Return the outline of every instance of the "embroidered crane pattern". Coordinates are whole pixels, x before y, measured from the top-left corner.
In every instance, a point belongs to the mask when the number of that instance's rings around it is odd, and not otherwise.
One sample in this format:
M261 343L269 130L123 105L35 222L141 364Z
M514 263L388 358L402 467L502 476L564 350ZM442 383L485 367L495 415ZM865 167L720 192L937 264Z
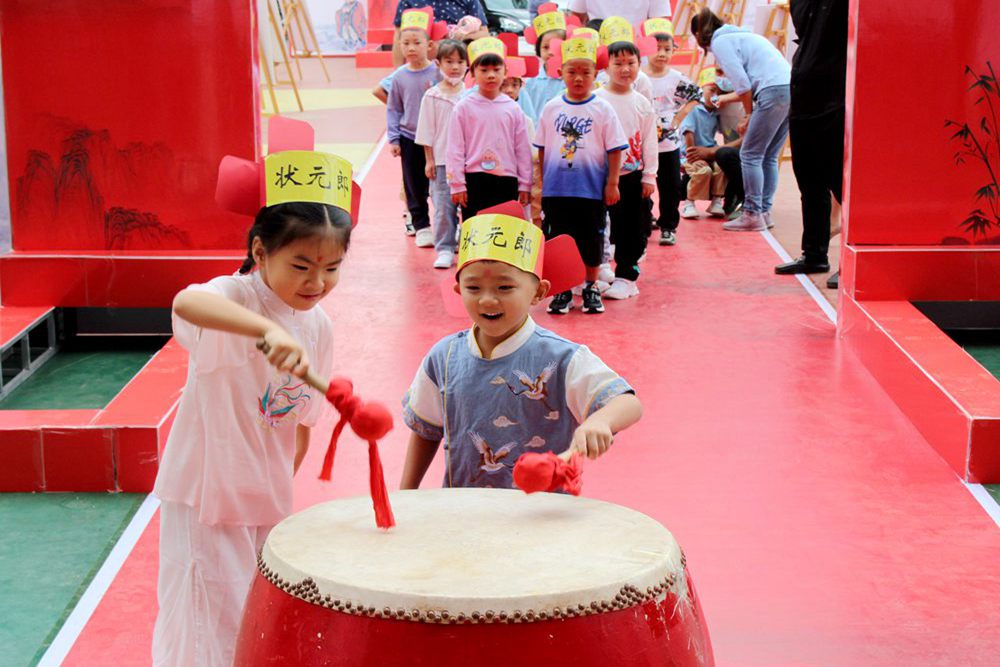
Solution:
M264 393L258 401L258 415L265 424L272 428L277 427L282 421L287 416L297 407L303 404L310 399L306 383L295 378L294 383L291 375L286 375L278 386L272 390L272 383L268 382Z

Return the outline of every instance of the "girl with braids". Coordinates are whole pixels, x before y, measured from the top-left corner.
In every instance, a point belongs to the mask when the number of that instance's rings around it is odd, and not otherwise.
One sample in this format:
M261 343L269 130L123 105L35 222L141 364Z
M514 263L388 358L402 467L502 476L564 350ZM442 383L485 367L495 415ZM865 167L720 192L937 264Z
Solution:
M745 196L742 217L722 224L724 229L732 231L760 231L772 226L770 215L779 175L778 159L788 134L788 115L790 103L790 66L781 53L765 38L741 28L726 24L708 8L704 8L691 19L691 33L702 48L712 53L742 102L746 115L738 129L743 138L740 154Z
M315 426L327 401L301 379L310 367L326 376L332 367L332 324L319 303L337 284L352 230L350 164L334 156L301 150L269 155L265 163L268 204L258 210L247 238L247 256L239 272L187 287L174 298L172 319L175 338L189 353L188 374L179 409L162 457L154 491L161 500L160 526L159 612L153 636L154 665L231 665L244 601L256 567L256 556L271 528L292 512L292 478L308 448L311 427ZM220 168L219 203L234 189L224 181L227 157ZM248 187L260 189L261 179L254 163L249 163ZM308 181L312 175L319 188L296 187Z

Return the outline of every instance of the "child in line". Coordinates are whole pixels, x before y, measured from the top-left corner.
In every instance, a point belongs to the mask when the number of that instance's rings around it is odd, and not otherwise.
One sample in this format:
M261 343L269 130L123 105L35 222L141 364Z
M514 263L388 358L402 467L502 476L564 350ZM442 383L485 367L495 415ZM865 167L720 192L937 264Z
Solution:
M403 182L411 224L415 231L415 244L419 247L433 247L434 235L430 227L428 200L429 188L424 150L414 142L421 101L425 92L440 81L441 75L436 65L428 59L430 32L436 29L430 9L416 9L403 11L400 38L400 46L406 61L405 67L394 73L387 103L387 138L393 157L401 157Z
M371 91L373 96L383 104L386 105L388 101L388 95L391 88L392 80L397 72L408 67L404 64L383 78ZM409 211L406 205L406 199L405 190L402 181L400 183L399 198L403 205L403 209L404 231L407 236L415 236L415 230L412 225Z
M584 313L603 313L604 305L596 285L603 255L606 208L619 202L619 173L623 150L629 147L622 126L610 104L593 93L596 72L597 40L581 38L572 38L560 44L556 64L566 88L565 94L548 102L542 112L535 138L542 170L542 205L546 238L567 234L575 239L586 268L586 280L582 292ZM573 306L573 294L568 290L554 296L548 307L549 314L566 314Z
M684 167L687 183L686 198L681 205L680 215L687 219L700 218L700 213L693 202L703 200L711 200L707 212L714 217L725 217L723 201L727 184L725 175L718 164L704 160L685 160ZM718 90L715 85L715 67L710 67L703 70L699 75L699 84L702 89L704 102L693 107L680 124L679 131L684 140L686 148L699 147L712 148L717 146L716 135L721 131L719 110L711 100L718 101Z
M184 289L173 299L173 334L189 354L189 372L153 490L160 499L160 553L157 597L159 604L152 645L153 665L231 665L244 602L256 569L256 557L272 527L292 512L292 478L308 448L311 428L316 425L327 401L300 379L311 367L325 375L332 367L332 324L319 303L339 282L339 268L349 245L352 224L349 186L345 200L329 190L302 185L297 196L282 192L277 204L271 196L257 214L248 234L248 253L238 275L226 275ZM312 169L319 163L330 181L351 183L350 163L334 156L314 152L307 162L294 163L287 152L269 155L264 175L270 185L291 169ZM249 169L253 201L259 206L259 178ZM271 348L266 355L255 348L261 338ZM233 185L220 171L220 189Z
M531 181L531 148L525 115L517 104L500 90L505 76L505 47L501 41L493 37L476 40L468 46L471 68L478 90L462 99L454 109L449 127L446 165L453 203L462 206L463 221L469 219L480 210L514 199L520 200L522 207L528 204Z
M443 439L446 455L445 487L513 488L512 466L524 452L560 452L573 449L594 459L607 451L615 434L637 422L643 410L631 387L587 348L537 326L528 311L545 298L549 285L538 264L542 232L529 222L499 213L475 217L463 223L455 288L474 326L438 341L424 359L403 401L404 421L412 430L400 488L417 489ZM527 252L516 252L517 238ZM481 243L482 238L498 242Z
M680 152L681 142L676 130L683 117L701 95L701 90L679 71L669 66L674 51L673 26L668 19L656 18L644 22L639 32L645 36L651 36L656 39L657 51L649 57L645 69L651 80L653 92L653 103L657 118L657 131L659 139L659 163L657 173L657 186L659 198L659 216L657 222L660 229L659 245L676 245L676 233L680 219L678 208L680 202L684 197L681 180Z
M607 47L618 41L630 41L635 42L634 28L626 19L620 16L609 16L605 19L591 22L596 27L601 45ZM652 102L653 98L652 82L648 76L640 70L633 81L632 88ZM608 70L600 71L596 78L597 84L602 87L608 84L610 74ZM651 55L650 53L642 52L641 56Z
M638 295L639 259L645 250L649 233L647 201L654 192L658 165L657 150L656 121L652 103L632 87L640 68L640 50L632 40L623 40L612 43L608 48L608 84L598 89L595 93L611 105L620 121L628 141L628 146L621 160L619 183L620 200L609 211L611 233L610 240L614 245L615 277L613 284L603 293L605 299L626 299Z
M518 98L518 103L536 127L542 110L550 100L560 96L566 87L561 78L550 76L546 67L553 54L551 46L554 40L565 40L567 27L579 24L577 17L566 18L554 3L545 3L539 7L539 14L534 18L531 29L526 30L525 36L528 42L534 45L536 55L539 59L539 71L537 75L526 80ZM530 200L531 220L537 225L542 225L541 188L542 177L537 151L533 151L533 179Z
M566 88L561 78L551 76L545 68L553 54L551 44L554 39L565 40L567 36L567 27L579 25L579 21L573 16L569 21L554 3L545 3L539 9L539 14L532 22L532 27L526 30L525 36L528 43L533 45L540 66L537 76L529 78L525 83L518 100L519 104L531 120L537 124L542 110L547 102L561 94Z
M446 174L446 161L448 130L452 113L464 90L463 83L468 64L468 55L465 47L460 41L444 40L437 45L437 66L443 77L436 86L428 90L422 99L415 138L417 144L423 146L434 211L434 243L437 256L433 264L434 268L445 269L450 268L454 262L458 221L456 205L452 201Z

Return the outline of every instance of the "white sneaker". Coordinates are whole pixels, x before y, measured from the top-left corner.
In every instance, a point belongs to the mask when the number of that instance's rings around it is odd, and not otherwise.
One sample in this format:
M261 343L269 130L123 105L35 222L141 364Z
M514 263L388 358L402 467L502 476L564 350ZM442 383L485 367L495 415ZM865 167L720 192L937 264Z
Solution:
M416 230L415 237L415 245L422 248L434 246L434 235L432 229L428 228Z
M599 279L594 282L594 286L601 294L611 287L609 282ZM581 296L583 291L584 283L581 283L571 288L572 295ZM614 280L613 271L612 273L612 280Z
M686 219L695 219L700 218L700 214L693 202L685 200L681 205L680 216Z
M723 229L729 231L762 231L766 229L766 223L761 213L744 210L742 214L739 218L726 222L722 226Z
M774 223L771 216L771 212L765 212L761 214L764 220L766 228L770 229L774 227Z
M708 209L709 215L716 217L725 217L725 212L722 198L716 198L712 200L711 204Z
M438 252L437 256L433 264L433 267L439 269L450 269L454 260L454 253L446 250Z
M602 264L599 269L598 280L605 282L609 284L615 280L615 275L609 264Z
M610 288L603 293L604 297L610 299L623 300L639 295L639 290L635 282L622 278L616 278Z

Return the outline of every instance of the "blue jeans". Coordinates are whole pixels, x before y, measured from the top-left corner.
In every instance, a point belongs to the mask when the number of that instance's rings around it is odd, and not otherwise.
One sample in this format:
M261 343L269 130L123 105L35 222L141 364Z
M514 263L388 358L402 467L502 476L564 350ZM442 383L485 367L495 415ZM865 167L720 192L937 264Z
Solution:
M779 176L778 160L788 134L788 114L790 103L790 90L788 84L763 88L756 95L753 110L740 152L745 194L744 209L749 212L765 213L771 210Z
M436 177L430 184L431 195L433 206L433 225L435 241L435 248L436 252L448 251L455 252L457 245L456 239L457 229L457 206L452 203L450 189L446 179L446 166L436 166Z

